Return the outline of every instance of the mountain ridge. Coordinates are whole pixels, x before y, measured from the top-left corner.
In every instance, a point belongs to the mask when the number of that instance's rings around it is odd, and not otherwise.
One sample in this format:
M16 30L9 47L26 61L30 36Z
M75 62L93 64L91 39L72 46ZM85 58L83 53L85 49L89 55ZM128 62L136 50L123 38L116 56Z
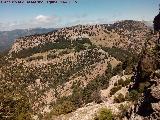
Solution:
M135 42L136 38L141 37L141 38L145 37L145 35L148 30L149 33L149 27L148 29L146 25L141 22L137 21L125 20L127 21L118 22L113 24L107 25L101 24L103 25L88 25L86 26L82 25L78 25L76 26L63 28L55 32L47 34L35 36L29 36L24 38L25 40L22 38L17 39L12 48L10 52L15 52L19 51L23 49L36 47L37 46L43 44L47 42L53 42L60 38L65 39L69 39L73 40L79 38L90 38L94 44L103 46L104 45L108 47L112 47L115 44L120 44L116 46L123 48L128 47L132 48L133 47L139 47L137 46L132 46L132 42ZM140 40L142 41L136 41L136 43L140 44L144 44L144 41ZM136 36L136 32L140 32L143 34L140 36ZM115 26L117 27L119 31L116 31ZM137 31L130 29L133 28L137 29ZM126 30L126 33L124 29L128 30L128 34ZM127 25L129 26L125 26L125 24ZM140 51L140 48L136 48L139 49ZM140 28L141 26L142 28L142 29ZM132 38L132 39L129 38L133 37ZM136 25L138 26L133 26ZM137 28L139 27L140 29ZM126 38L123 37L125 36ZM44 38L45 36L45 40ZM28 40L28 44L27 42Z

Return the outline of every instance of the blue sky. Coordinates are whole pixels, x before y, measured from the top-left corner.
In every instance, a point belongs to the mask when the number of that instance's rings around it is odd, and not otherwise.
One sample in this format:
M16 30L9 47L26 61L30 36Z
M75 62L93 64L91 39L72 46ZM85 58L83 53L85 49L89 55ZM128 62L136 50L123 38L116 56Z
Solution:
M0 3L0 30L5 30L20 29L25 28L46 27L59 27L70 26L78 24L91 24L108 23L119 20L127 20L125 19L139 20L152 21L155 15L158 14L158 5L160 2L160 0L77 0L78 3L75 3L74 0L63 0L66 1L70 1L70 3L68 4L56 3L58 4L45 4L47 3L39 4L10 4ZM44 0L45 3L48 0ZM5 0L0 0L3 1Z

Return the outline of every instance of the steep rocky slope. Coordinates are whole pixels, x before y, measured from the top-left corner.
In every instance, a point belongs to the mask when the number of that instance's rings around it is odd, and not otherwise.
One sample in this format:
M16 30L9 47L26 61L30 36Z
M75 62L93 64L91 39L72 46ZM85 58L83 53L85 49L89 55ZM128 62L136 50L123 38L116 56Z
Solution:
M155 38L150 33L150 29L142 23L137 21L122 21L108 25L80 25L61 29L57 31L40 35L33 35L17 39L7 56L1 56L0 61L0 99L1 103L0 112L0 118L5 120L6 119L48 119L59 120L80 119L83 117L84 120L90 119L94 119L96 112L101 108L106 107L112 110L113 114L115 114L115 118L120 119L124 118L128 114L127 111L130 106L134 106L135 96L133 91L129 92L131 88L130 84L134 86L133 75L133 69L137 64L144 50L152 51L152 48L156 45L154 43ZM149 59L151 63L153 59ZM147 64L149 62L144 60ZM147 55L145 59L148 59Z
M159 53L159 44L156 44L156 40L155 42L155 46L150 49L144 49L143 51L136 70L135 77L135 81L132 87L131 86L131 90L137 90L137 91L142 93L141 97L139 98L133 107L134 108L130 110L130 119L132 120L137 119L141 120L145 119L158 120L160 117L160 82L159 80L160 76L159 76L160 74L159 69L160 71L159 60L160 60Z

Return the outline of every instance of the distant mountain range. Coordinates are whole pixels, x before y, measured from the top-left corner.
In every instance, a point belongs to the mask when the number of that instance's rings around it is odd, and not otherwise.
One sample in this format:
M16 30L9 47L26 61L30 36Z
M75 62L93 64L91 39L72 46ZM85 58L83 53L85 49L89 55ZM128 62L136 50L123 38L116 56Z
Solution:
M37 34L47 33L49 32L57 30L53 28L35 28L33 29L18 29L10 31L0 31L0 52L5 51L3 50L9 49L14 42L14 40L20 37L21 37Z

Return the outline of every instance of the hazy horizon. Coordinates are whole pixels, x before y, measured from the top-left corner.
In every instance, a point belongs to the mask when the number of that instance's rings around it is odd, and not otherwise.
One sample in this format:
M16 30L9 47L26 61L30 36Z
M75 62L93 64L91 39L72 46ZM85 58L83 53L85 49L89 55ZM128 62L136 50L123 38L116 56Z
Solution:
M84 24L86 23L82 24L76 24L68 26L56 27L38 27L24 28L18 28L7 30L1 30L0 28L0 32L5 32L17 30L26 30L30 31L28 30L39 29L59 29L67 27L72 27L78 25L90 25L103 24L110 24L115 23L119 21L126 21L124 20L120 20L116 21L111 21L107 23L100 23L86 24L88 23ZM140 21L148 24L145 24L150 27L152 27L153 23L153 21ZM136 20L135 19L135 21L136 21ZM138 21L138 20L137 19L137 21Z
M157 0L122 0L124 1L116 0L92 0L92 2L87 0L77 0L77 4L72 0L65 0L68 1L72 1L71 3L67 4L12 4L4 4L0 3L0 9L2 12L0 15L0 31L8 31L18 29L49 28L59 28L72 26L80 24L84 25L85 24L105 24L117 21L124 20L134 20L152 22L154 16L158 14L158 5L159 1Z

